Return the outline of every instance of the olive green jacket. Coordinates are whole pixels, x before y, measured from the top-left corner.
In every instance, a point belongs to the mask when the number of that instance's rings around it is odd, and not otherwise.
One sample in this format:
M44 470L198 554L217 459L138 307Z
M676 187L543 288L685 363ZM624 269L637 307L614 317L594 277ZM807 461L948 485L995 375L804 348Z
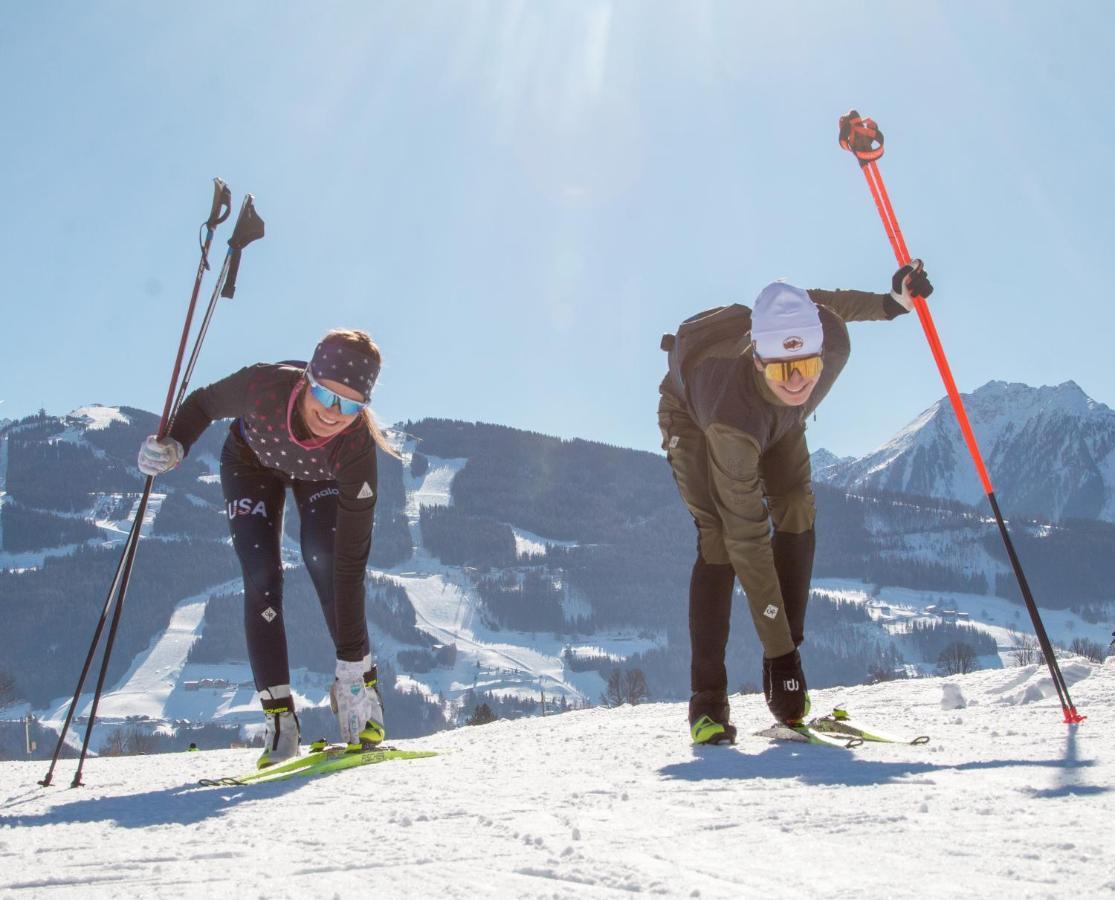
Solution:
M785 405L773 394L754 362L749 329L698 350L692 358L681 361L680 379L667 376L661 387L660 419L664 444L678 480L679 487L702 532L702 552L708 562L730 562L746 594L767 656L773 657L793 650L785 615L771 615L783 605L770 544L771 515L764 501L763 473L778 462L763 455L794 431L800 432L806 420L831 389L851 353L846 321L888 320L907 312L891 295L842 290L808 290L809 295L818 306L823 330L823 371L808 401L798 408ZM813 526L812 498L807 463L800 467L809 503L787 504L783 520L773 522L779 530L800 534ZM703 446L678 439L680 429L669 426L680 413L704 436ZM694 472L707 472L707 484L699 484L704 478L692 478ZM703 459L676 458L685 454L703 454ZM711 505L715 509L715 523L705 513ZM717 560L717 548L722 546L727 558ZM675 386L680 382L685 396L679 397ZM806 454L803 438L796 449ZM796 442L788 440L782 447L791 448ZM716 532L706 541L706 531Z

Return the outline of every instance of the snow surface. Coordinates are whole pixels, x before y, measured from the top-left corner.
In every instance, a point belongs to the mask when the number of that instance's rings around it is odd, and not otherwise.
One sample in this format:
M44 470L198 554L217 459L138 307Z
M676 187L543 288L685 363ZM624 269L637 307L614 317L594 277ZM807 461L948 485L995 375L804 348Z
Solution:
M1085 724L1066 727L1045 670L1031 667L813 692L815 710L839 703L895 733L931 735L926 746L871 744L855 749L770 743L749 733L770 721L758 694L732 698L741 737L736 747L694 748L688 743L684 704L653 704L492 723L400 743L407 748L440 750L440 757L347 770L327 777L257 786L202 788L195 781L250 770L257 751L233 750L89 760L82 789L68 789L74 761L61 762L51 789L38 787L44 762L0 762L0 895L33 897L368 896L429 898L616 898L639 894L699 898L798 897L809 891L835 897L1099 897L1115 893L1115 860L1109 828L1115 814L1115 661L1102 666L1070 659L1064 665Z

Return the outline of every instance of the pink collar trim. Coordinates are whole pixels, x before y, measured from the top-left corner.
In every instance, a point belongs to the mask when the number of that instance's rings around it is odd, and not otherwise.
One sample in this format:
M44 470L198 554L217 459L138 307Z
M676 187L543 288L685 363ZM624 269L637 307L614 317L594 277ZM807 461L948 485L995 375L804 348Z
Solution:
M332 437L319 438L315 438L309 441L301 441L295 436L292 425L292 416L295 404L302 385L302 380L300 379L295 385L290 395L288 402L286 422L289 436L293 442L303 449L310 450L314 450L322 448L332 440Z

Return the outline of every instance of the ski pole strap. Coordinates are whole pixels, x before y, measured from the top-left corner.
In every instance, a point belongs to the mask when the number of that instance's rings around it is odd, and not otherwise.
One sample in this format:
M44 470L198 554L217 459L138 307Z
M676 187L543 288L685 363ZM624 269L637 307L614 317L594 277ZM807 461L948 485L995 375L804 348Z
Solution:
M231 210L231 190L220 178L214 178L214 195L209 216L199 229L199 242L202 252L202 258L199 270L199 278L201 272L209 270L208 251L217 226L227 220Z
M839 119L840 128L839 139L840 146L854 154L863 166L881 157L884 152L884 137L873 119L862 117L854 108Z
M211 232L220 224L226 221L231 211L231 191L227 184L215 176L214 180L214 195L210 214L205 225Z
M236 281L242 250L250 243L264 236L264 222L255 211L253 195L247 194L245 198L231 237L228 242L229 250L229 265L227 277L220 296L231 299L235 293Z

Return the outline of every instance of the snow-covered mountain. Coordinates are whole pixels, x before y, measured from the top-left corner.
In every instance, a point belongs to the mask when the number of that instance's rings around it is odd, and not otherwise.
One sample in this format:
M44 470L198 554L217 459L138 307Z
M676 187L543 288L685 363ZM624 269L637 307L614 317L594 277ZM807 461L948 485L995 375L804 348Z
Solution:
M999 501L1009 515L1030 515L1056 521L1069 518L1115 521L1115 411L1089 398L1075 382L1035 388L1022 384L992 381L963 398ZM877 450L859 458L834 464L827 457L814 465L817 479L848 490L873 489L961 501L972 505L983 503L983 491L948 398L942 398Z
M840 457L824 448L820 448L811 454L810 459L814 479L820 481L828 481L826 473L832 468L842 466L854 461L855 457Z
M482 701L498 715L561 710L599 701L609 669L666 642L662 624L625 620L600 608L547 564L547 552L574 553L582 541L570 532L567 511L532 503L562 535L554 538L523 526L536 523L513 515L480 517L453 503L453 487L470 459L418 452L419 438L393 432L401 458L380 460L380 497L369 577L368 610L385 690L394 712L395 735L436 730L464 719ZM16 677L17 696L35 700L7 710L4 719L32 711L44 724L59 726L69 703L61 691L77 677L74 661L89 638L97 605L112 576L101 568L117 558L135 510L141 479L134 471L134 449L154 418L143 411L93 406L59 417L31 417L4 434L0 454L0 528L0 609L16 639L0 665ZM221 496L212 465L225 429L213 427L179 469L161 478L144 523L144 541L99 715L95 748L128 722L168 731L210 722L234 727L260 719L244 648L239 579L230 568ZM293 669L291 682L304 721L316 711L328 726L327 697L333 656L299 556L297 512L289 507L283 552L290 567L284 607ZM597 456L624 461L636 480L639 469L662 464L655 456L580 442L567 442L491 427L498 439L528 440L562 457L580 453L590 471ZM584 489L605 498L609 489L568 488L557 475L544 488L563 498ZM666 491L643 491L640 502L661 506ZM93 699L85 692L76 710L80 725ZM530 451L511 450L528 469ZM60 487L55 491L41 491L40 482ZM628 515L608 503L612 516ZM480 531L489 541L468 541ZM586 528L600 523L585 515Z
M368 613L396 738L422 734L462 722L482 702L501 715L538 714L598 702L612 669L640 668L655 699L681 699L688 685L685 592L691 564L691 527L662 457L581 441L564 441L502 427L440 420L407 423L395 433L401 459L381 458L380 494L369 574ZM137 502L134 450L156 417L139 410L89 406L63 417L29 417L0 436L0 614L7 629L0 669L15 674L17 695L32 702L0 713L7 720L31 711L48 727L58 727ZM923 506L905 497L852 497L818 484L818 553L805 657L812 687L934 672L943 647L960 639L972 647L981 666L1013 665L1024 614L1000 583L1009 571L981 518L963 507ZM245 655L238 569L227 544L222 499L214 468L224 429L213 427L179 468L157 482L92 746L99 749L117 730L135 726L174 741L226 747L232 730L261 722ZM1107 644L1110 534L1081 535L1067 528L1033 528L1016 536L1025 555L1039 562L1029 572L1037 595L1054 601L1045 619L1053 640L1067 647L1074 639ZM333 656L297 546L297 517L287 510L285 603L294 690L307 734L335 727L325 705ZM758 681L760 652L740 598L728 659L733 687ZM1058 563L1062 547L1072 546L1075 562L1071 583ZM92 702L87 692L78 706L79 720Z
M1111 896L1115 889L1115 860L1109 828L1115 817L1115 660L1101 666L1075 661L1064 664L1075 704L1088 720L1066 727L1045 670L1036 666L813 692L814 709L825 712L837 704L898 735L929 735L928 745L869 744L856 748L771 743L750 733L770 722L760 694L734 695L731 702L741 738L735 747L694 748L689 744L684 703L656 703L467 727L398 744L401 748L439 751L437 757L351 769L315 779L246 786L199 787L198 779L243 774L256 754L244 749L91 759L84 769L84 789L67 790L74 762L63 761L49 790L34 783L46 773L44 761L0 762L0 895L176 898L210 896L460 898L615 898L645 895L680 898L882 897L1071 898Z

